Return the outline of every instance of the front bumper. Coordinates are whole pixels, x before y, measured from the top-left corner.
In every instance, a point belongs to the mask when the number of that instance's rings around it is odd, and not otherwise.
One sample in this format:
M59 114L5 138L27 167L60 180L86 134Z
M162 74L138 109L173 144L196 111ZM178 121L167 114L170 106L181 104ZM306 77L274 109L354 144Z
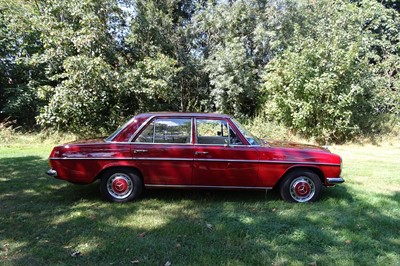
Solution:
M53 169L49 169L46 173L48 175L53 177L57 177L58 176L57 171Z
M332 185L344 183L346 181L341 177L338 177L334 178L326 178L326 181L327 185Z

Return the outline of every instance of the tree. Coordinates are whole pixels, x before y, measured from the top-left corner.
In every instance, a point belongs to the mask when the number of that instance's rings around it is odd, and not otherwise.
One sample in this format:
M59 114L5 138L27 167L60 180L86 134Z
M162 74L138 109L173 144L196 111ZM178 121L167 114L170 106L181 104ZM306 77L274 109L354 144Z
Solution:
M37 83L37 89L41 99L47 103L42 109L37 122L44 127L51 127L79 134L86 134L105 133L120 123L117 104L118 94L116 90L122 76L118 68L117 36L113 34L114 28L124 24L119 21L121 12L116 1L108 0L97 1L93 0L75 1L48 0L37 4L37 8L40 14L35 20L41 33L41 40L45 49L42 53L37 53L32 62L45 65L47 82Z
M370 132L375 128L378 112L393 104L383 98L393 99L382 79L379 69L381 64L377 61L372 61L376 54L370 50L377 45L383 48L380 44L384 39L377 38L371 31L366 29L366 20L364 14L356 5L344 2L319 1L319 2L303 5L300 13L307 19L302 26L298 25L293 36L291 45L270 63L266 68L264 93L265 101L261 108L269 117L277 120L305 136L316 138L321 141L343 141L351 138L363 132Z
M37 106L41 104L37 96L34 88L35 78L39 80L43 77L41 67L36 67L31 64L31 60L35 53L42 51L44 50L39 38L40 34L31 24L30 17L36 15L35 11L32 7L19 0L12 2L1 0L0 3L0 121L9 118L16 121L17 125L25 128L32 128L35 124L35 117L38 113Z
M198 58L191 53L194 36L190 33L190 26L192 15L195 11L195 1L148 1L140 0L135 2L134 13L129 32L126 38L126 47L129 72L143 71L145 80L149 78L148 73L170 73L166 76L158 75L151 75L153 82L145 82L144 87L137 89L141 92L140 103L140 111L157 110L194 111L200 109L201 100L206 96L204 90L205 76L198 66ZM160 83L164 83L163 93L158 93ZM140 88L143 83L139 83Z
M16 1L0 0L0 120L10 117L26 128L31 130L35 125L35 117L39 126L82 134L105 134L136 113L141 112L166 110L177 111L218 111L241 117L251 117L259 113L266 114L267 119L283 122L291 129L309 137L319 138L324 141L342 141L363 133L379 130L378 117L387 114L399 116L400 110L400 45L400 18L396 2L371 0L345 1L239 0L233 1L197 0L72 0Z
M209 110L233 114L237 116L253 116L256 112L262 84L261 71L277 53L286 48L286 40L293 30L291 23L296 20L295 13L296 5L290 1L267 1L254 0L248 1L209 2L207 6L197 11L193 20L193 31L197 33L197 52L202 60L202 66L209 79Z

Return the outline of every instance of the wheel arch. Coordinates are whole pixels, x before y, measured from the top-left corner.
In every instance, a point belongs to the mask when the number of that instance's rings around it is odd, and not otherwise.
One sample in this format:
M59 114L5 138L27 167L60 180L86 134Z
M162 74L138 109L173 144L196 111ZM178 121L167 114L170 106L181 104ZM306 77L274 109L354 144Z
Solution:
M107 167L106 167L101 170L96 177L96 180L100 180L104 174L106 172L111 170L115 171L119 169L121 170L125 170L132 171L139 176L144 186L144 178L142 173L139 168L132 166L120 166L112 165Z
M320 180L322 185L325 183L324 180L325 178L323 172L319 168L315 166L304 165L301 165L297 166L293 166L286 170L282 175L279 180L275 185L274 187L279 187L281 183L282 183L286 176L295 171L299 171L304 170L312 171L314 173L318 176Z

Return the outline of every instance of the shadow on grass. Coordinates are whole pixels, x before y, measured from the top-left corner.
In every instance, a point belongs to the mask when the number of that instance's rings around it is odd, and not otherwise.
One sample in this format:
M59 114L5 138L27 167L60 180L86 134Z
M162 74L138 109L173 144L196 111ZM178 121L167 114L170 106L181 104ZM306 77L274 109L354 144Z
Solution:
M274 200L280 200L278 191L272 190L268 190L267 192L263 190L245 190L211 189L165 189L161 188L159 189L146 189L143 194L141 198L144 200L148 199L149 200L154 199L168 201L177 201L184 200L216 202L224 201L225 202L254 202Z
M27 201L33 197L40 201L48 201L51 195L51 201L60 199L65 202L65 200L73 202L83 198L88 199L93 199L98 197L99 195L98 191L91 192L90 186L71 186L67 183L50 177L45 174L49 167L47 161L37 156L27 156L25 157L20 157L4 158L0 159L0 199L4 200L9 198L13 198Z
M102 201L96 184L81 186L74 185L48 177L44 173L47 169L47 162L40 157L0 158L0 264L20 265L65 264L71 265L84 264L129 264L133 261L139 260L141 265L162 265L169 261L174 265L271 264L306 264L316 261L320 264L397 264L400 245L396 238L399 231L399 216L394 211L399 209L400 196L398 192L389 197L385 195L372 195L373 201L365 201L348 191L345 185L323 190L322 200L313 204L289 204L279 200L279 194L273 191L266 192L214 190L148 190L140 200L126 204L113 204ZM82 255L75 257L71 256L72 251L80 251Z

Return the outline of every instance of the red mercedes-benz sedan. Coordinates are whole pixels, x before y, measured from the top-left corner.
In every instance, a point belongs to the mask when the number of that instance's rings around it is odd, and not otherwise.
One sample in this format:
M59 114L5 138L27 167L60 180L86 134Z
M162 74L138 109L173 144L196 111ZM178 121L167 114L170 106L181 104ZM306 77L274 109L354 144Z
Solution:
M107 200L118 202L126 202L138 198L144 188L212 188L235 189L267 189L278 188L283 199L292 202L314 202L320 197L322 185L331 186L345 182L340 176L341 170L341 157L324 148L294 143L272 142L257 139L229 115L194 113L147 113L137 115L106 139L80 141L57 146L52 150L49 160L51 167L47 174L56 178L79 184L89 184L100 178L100 191Z

